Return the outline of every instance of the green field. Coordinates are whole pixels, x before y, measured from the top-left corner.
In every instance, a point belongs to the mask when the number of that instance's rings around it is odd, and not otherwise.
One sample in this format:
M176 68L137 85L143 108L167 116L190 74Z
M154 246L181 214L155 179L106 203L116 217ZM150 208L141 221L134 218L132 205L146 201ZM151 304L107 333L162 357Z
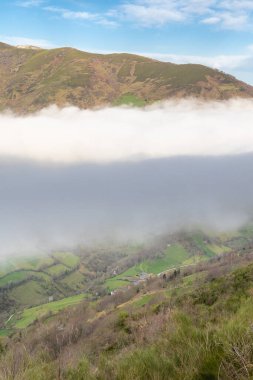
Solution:
M140 265L140 270L144 272L156 274L158 274L172 267L174 267L182 265L189 258L189 254L184 248L184 247L178 244L167 248L164 257L153 260L150 260L143 263L143 265Z
M30 270L28 269L39 270L45 268L54 264L54 261L52 257L46 256L40 256L36 257L28 257L16 258L14 262L16 269L25 269Z
M9 274L1 278L0 279L0 287L4 286L10 283L13 283L21 281L27 278L29 274L28 273L27 271L18 271Z
M53 258L46 255L42 256L38 255L40 256L30 257L15 257L7 261L4 261L0 262L0 277L10 273L11 272L25 270L40 270L40 269L48 267L54 264L55 262Z
M2 287L11 284L15 284L15 282L18 286L18 283L24 280L33 278L37 278L45 281L49 281L50 280L50 276L44 272L31 271L27 270L28 271L19 270L21 271L16 271L4 276L5 277L0 278L0 287Z
M83 288L85 277L83 274L78 271L76 271L66 275L60 282L63 286L66 285L73 290L78 290L82 288Z
M250 224L246 226L239 231L239 235L243 236L244 237L249 239L253 239L253 225L251 224Z
M114 100L113 106L128 105L137 107L141 107L146 105L147 103L142 99L133 94L129 93L123 95L115 101Z
M132 306L137 307L142 307L149 303L154 297L154 296L155 295L147 294L145 295L139 299L133 302L132 301Z
M170 268L175 267L181 265L189 258L189 254L184 248L184 247L178 244L168 247L164 253L163 257L152 260L147 260L131 268L122 274L121 277L126 277L135 276L143 272L153 274L158 274Z
M15 300L19 305L27 306L34 305L42 303L44 303L48 300L48 296L46 291L40 283L34 280L32 280L25 283L14 288L10 291L10 298Z
M4 276L9 273L15 270L16 268L14 264L9 261L8 262L4 261L1 261L0 264L0 277Z
M107 290L112 291L120 287L128 285L139 278L138 276L142 273L155 274L161 273L171 268L178 267L184 265L192 265L204 260L207 260L219 254L230 252L230 248L222 244L221 245L205 242L204 237L200 234L195 234L192 238L195 245L200 249L202 254L200 255L191 256L182 245L176 244L171 246L166 249L163 256L152 260L146 260L128 269L124 272L116 276L106 280Z
M62 264L57 264L52 266L48 268L47 269L46 271L49 275L54 276L59 276L69 270L69 268Z
M207 247L209 250L213 252L217 255L229 252L232 250L230 248L223 245L209 244L208 243Z
M49 313L55 314L64 309L70 306L76 305L77 304L81 302L88 295L82 294L79 295L65 298L61 300L48 303L38 306L30 308L24 310L21 316L21 318L16 321L15 326L16 328L21 329L25 328L31 324L37 319L42 317L48 314Z
M129 284L129 280L137 279L137 276L144 272L150 274L158 274L168 269L182 265L189 257L189 253L185 250L183 246L178 244L168 247L164 253L163 257L152 260L147 260L130 268L124 272L110 279L106 280L106 285L109 290L114 290L125 285Z
M5 337L9 335L11 331L12 330L4 329L0 329L0 337Z
M182 281L184 286L191 286L198 281L200 281L204 279L207 273L204 271L199 273L194 273L188 276L184 277Z
M68 252L58 252L53 254L53 257L58 261L67 267L72 268L74 268L79 264L80 260L81 259L72 253Z
M211 243L206 241L204 236L201 234L197 234L193 236L193 241L195 244L202 252L206 258L211 258L217 255L229 252L231 251L231 249L223 244L219 245L215 243Z
M115 278L111 278L107 280L106 281L106 286L109 291L113 291L121 287L123 287L131 284L130 283L129 281L122 280Z

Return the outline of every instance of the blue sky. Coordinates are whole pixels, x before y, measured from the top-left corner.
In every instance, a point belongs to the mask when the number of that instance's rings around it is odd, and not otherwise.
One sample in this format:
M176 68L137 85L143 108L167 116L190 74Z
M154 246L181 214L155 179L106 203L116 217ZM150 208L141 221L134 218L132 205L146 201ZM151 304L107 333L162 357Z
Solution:
M179 63L195 62L208 65L230 73L245 81L253 84L253 0L107 0L101 1L89 0L0 0L0 40L15 45L24 45L29 44L47 47L72 46L86 51L106 53L111 52L131 52L150 56L161 60Z

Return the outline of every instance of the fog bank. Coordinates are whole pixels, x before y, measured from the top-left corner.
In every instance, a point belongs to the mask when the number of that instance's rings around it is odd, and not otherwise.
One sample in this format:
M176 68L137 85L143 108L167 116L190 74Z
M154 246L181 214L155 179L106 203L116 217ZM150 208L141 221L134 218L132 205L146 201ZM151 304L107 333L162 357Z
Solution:
M0 155L22 159L30 159L45 162L67 163L88 162L104 163L131 160L141 160L145 158L159 158L190 155L208 155L215 156L229 154L249 153L253 151L253 100L233 100L225 102L198 103L192 100L183 101L162 103L147 107L143 109L126 107L95 110L81 110L71 107L60 110L54 106L29 116L19 117L7 112L0 114Z
M104 239L139 240L149 238L157 234L197 228L220 231L236 229L253 219L253 100L236 100L220 103L200 103L188 100L158 104L142 109L125 107L96 110L81 110L71 107L60 110L52 107L26 117L15 116L7 112L0 114L0 257L12 254L73 247L77 245L100 241Z
M253 154L223 157L181 157L145 161L137 163L92 164L66 165L44 165L26 162L12 162L2 161L0 165L0 256L14 253L73 247L79 244L84 244L109 238L126 240L131 239L139 240L149 238L158 233L177 231L181 229L199 228L218 231L229 230L239 227L251 219L253 215Z

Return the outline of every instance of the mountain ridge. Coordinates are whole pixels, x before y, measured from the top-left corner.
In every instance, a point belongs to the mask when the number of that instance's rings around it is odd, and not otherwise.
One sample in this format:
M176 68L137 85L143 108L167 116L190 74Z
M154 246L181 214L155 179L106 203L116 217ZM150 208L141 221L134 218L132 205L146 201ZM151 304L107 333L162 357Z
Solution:
M37 111L52 104L56 104L60 107L71 105L84 109L101 106L128 104L139 106L147 105L157 101L190 97L206 100L224 100L236 97L243 98L253 98L253 87L241 81L230 75L200 64L176 64L168 62L161 62L154 59L126 53L104 54L90 53L67 47L52 49L40 49L22 48L0 43L0 110L10 109L18 113L27 113Z

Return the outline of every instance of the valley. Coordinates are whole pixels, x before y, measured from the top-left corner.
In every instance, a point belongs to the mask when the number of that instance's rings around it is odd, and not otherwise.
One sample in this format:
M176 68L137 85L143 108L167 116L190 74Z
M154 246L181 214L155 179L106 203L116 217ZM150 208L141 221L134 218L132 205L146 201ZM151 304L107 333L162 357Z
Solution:
M252 269L253 257L253 226L249 225L232 233L220 234L197 231L157 237L154 241L145 244L125 245L102 245L95 247L78 248L72 252L60 252L28 258L12 259L9 265L1 265L1 296L8 308L2 303L0 339L3 353L0 357L0 371L7 371L6 360L15 360L15 355L20 355L19 364L15 364L16 378L32 379L35 368L43 376L54 379L60 362L61 379L127 379L130 372L132 378L144 379L148 371L151 380L159 373L159 379L165 379L168 368L174 371L171 378L179 380L186 370L192 371L189 378L195 379L194 373L216 374L220 365L224 379L229 379L232 371L245 371L235 357L230 357L228 344L239 344L226 339L237 339L233 335L238 328L237 321L241 317L240 339L249 339L247 333L250 320L251 292L253 285ZM50 357L46 364L40 353L41 347ZM157 357L166 348L171 353L168 357L163 353L161 362ZM190 345L193 355L187 357L185 346ZM177 359L172 354L172 345L179 355ZM217 351L217 344L222 344L221 351ZM28 363L25 352L30 352ZM112 364L116 359L117 365L112 368ZM196 361L199 354L203 359ZM232 334L229 338L222 334ZM180 359L180 368L176 361Z
M227 235L207 234L202 232L177 234L169 236L160 236L153 243L130 245L106 245L98 247L79 248L71 252L53 252L49 254L40 254L33 257L17 257L1 263L0 292L1 308L0 316L1 326L0 333L5 335L12 334L17 329L27 327L42 316L42 319L50 318L61 310L81 302L85 298L90 298L91 302L95 302L108 294L114 295L142 285L155 278L162 278L182 270L194 272L196 268L207 265L211 260L237 252L241 253L248 252L253 247L253 227L249 226L241 230ZM184 278L186 282L191 281L191 276Z

